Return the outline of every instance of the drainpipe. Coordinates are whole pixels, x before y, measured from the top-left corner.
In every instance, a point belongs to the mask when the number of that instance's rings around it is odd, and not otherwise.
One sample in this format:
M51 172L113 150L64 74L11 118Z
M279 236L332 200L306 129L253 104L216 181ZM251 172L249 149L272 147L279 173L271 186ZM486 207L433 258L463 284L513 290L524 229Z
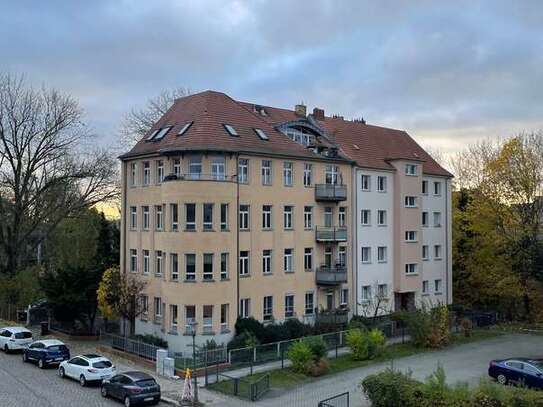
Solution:
M354 231L351 245L353 254L351 257L353 274L353 284L354 286L352 291L354 296L353 301L353 314L358 316L358 303L357 305L359 287L358 278L358 237L358 224L357 220L358 208L358 203L357 196L358 188L357 184L358 180L357 173L357 167L353 165L352 167L351 196L351 223Z
M446 260L446 267L445 274L447 287L446 288L446 304L448 305L450 300L449 293L452 288L449 283L449 270L450 264L449 260L450 256L449 239L449 223L451 220L452 211L451 204L452 195L450 200L449 197L449 180L446 180L444 184L445 184L445 191L446 207L445 205L447 220L446 218L446 223L445 227L446 231L445 239L446 245L446 251L447 255ZM452 285L452 278L451 283Z
M237 314L237 318L241 317L240 316L240 272L239 268L240 264L239 253L239 243L240 239L239 224L239 195L240 190L239 185L239 153L236 156L236 211L236 218L235 222L236 226L236 282Z

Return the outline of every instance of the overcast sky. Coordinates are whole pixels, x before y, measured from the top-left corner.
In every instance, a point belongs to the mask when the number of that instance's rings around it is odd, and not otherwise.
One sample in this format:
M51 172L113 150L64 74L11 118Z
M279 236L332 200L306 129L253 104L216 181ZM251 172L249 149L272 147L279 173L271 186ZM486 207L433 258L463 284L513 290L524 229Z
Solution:
M408 130L423 145L453 151L478 137L510 135L520 131L543 129L543 3L539 1L371 1L242 1L164 0L130 1L99 0L85 1L0 1L0 71L25 74L31 82L55 87L76 96L86 112L86 119L104 144L115 142L119 122L123 113L167 88L183 86L196 91L211 89L222 91L239 100L290 108L303 100L310 110L316 106L324 108L327 114L340 114L348 118L364 117L369 123Z

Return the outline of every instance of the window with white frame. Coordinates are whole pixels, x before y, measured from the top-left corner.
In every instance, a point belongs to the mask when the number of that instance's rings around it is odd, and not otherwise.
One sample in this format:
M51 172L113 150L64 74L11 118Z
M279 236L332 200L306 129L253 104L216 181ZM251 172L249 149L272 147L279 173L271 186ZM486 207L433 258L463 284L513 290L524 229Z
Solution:
M249 211L250 209L249 205L240 205L239 208L239 229L242 230L248 230L250 226L249 222L250 218L249 217Z
M188 305L186 306L185 307L185 329L186 333L192 333L193 331L196 320L196 307L193 305Z
M130 249L130 271L134 273L138 272L137 271L137 264L138 260L137 255L137 250L135 249Z
M249 275L250 271L249 266L249 251L240 251L239 254L239 272L240 276L244 276Z
M262 184L265 185L272 185L272 161L270 160L263 160L262 163L261 174L262 180Z
M313 248L304 248L304 270L307 271L312 271L313 267Z
M176 177L180 177L181 175L181 160L178 158L177 158L173 160L172 168L173 172Z
M208 231L213 230L213 204L211 203L204 203L203 206L203 229L204 231Z
M285 310L284 308L285 314L285 318L289 318L294 317L294 295L292 294L289 294L285 295Z
M434 195L436 196L440 196L441 194L441 189L442 185L441 182L434 182Z
M388 298L388 288L387 284L379 284L377 288L377 294L380 299L384 299Z
M362 247L361 250L361 259L362 263L371 263L371 247Z
M304 206L304 228L307 229L311 229L313 226L312 217L313 219L313 207L311 206Z
M345 227L346 223L346 207L339 207L338 210L338 226L341 227Z
M178 208L178 204L170 204L170 218L171 230L174 231L178 231L179 225L179 221L178 216L179 218Z
M227 280L229 275L228 271L229 267L229 254L227 253L221 253L221 257L220 276L221 280Z
M143 273L145 274L149 274L150 272L150 251L146 249L143 250L143 255L142 259L143 263Z
M285 249L284 250L284 272L293 272L293 249L289 248Z
M221 311L220 318L221 332L225 332L228 331L228 320L229 308L229 304L221 304Z
M324 210L324 226L327 227L332 227L333 221L332 217L333 215L333 208L331 207L325 207Z
M143 316L147 316L149 311L149 299L147 295L141 295L141 302L142 312Z
M155 275L159 276L162 275L163 265L163 252L160 250L156 250L155 253Z
M145 230L149 230L150 222L149 206L142 206L142 229Z
M171 305L169 306L170 322L170 327L171 331L175 332L177 331L178 319L178 306L176 305Z
M178 254L174 253L171 253L170 256L171 279L171 280L176 281L178 281L179 277L179 271Z
M185 230L190 231L194 231L196 228L196 204L192 203L186 203L185 206Z
M226 179L226 168L225 157L221 156L217 157L212 157L211 168L212 178L215 180L222 181Z
M346 251L347 247L345 246L340 246L338 249L338 265L342 266L340 267L345 267L346 265Z
M163 206L161 205L156 205L155 208L155 226L157 231L162 231L164 226L163 215Z
M284 162L283 165L283 178L284 186L292 186L293 184L293 163L291 162Z
M263 274L269 274L272 272L271 261L272 261L271 257L272 251L268 249L264 250L263 249L262 260L262 270Z
M185 254L185 280L188 281L195 281L196 279L196 255L194 254Z
M422 225L423 227L427 227L428 225L428 220L429 216L428 212L424 211L421 213L422 219Z
M151 173L150 162L146 161L144 162L143 163L143 185L145 186L150 185L151 179Z
M362 285L361 295L361 299L365 302L371 300L372 295L371 294L371 286L369 285L364 285L363 287Z
M213 305L204 305L203 308L203 333L208 334L214 333L213 332Z
M436 294L438 294L442 293L442 280L440 279L436 279L434 282L434 290Z
M371 210L367 209L362 209L361 212L361 225L364 226L370 226L371 224Z
M408 242L416 242L417 240L417 231L405 231L405 241Z
M248 168L249 164L249 160L247 159L239 159L238 164L238 182L243 184L247 184L248 182L248 176L249 170Z
M378 249L377 254L377 260L379 263L383 263L387 262L387 247L385 246L380 246L376 249Z
M441 260L442 258L442 246L440 245L434 245L434 259L437 260Z
M387 211L385 210L378 210L377 215L377 220L378 226L386 226L387 222Z
M200 155L192 155L190 156L189 165L189 178L192 179L200 179L200 178L202 171L202 156Z
M405 196L404 201L404 206L408 208L412 208L417 207L417 198L414 196Z
M159 184L163 182L164 178L164 164L163 160L157 160L156 163L156 183Z
M339 167L334 165L327 165L325 168L325 183L329 185L335 185L340 184Z
M429 246L427 245L423 245L422 248L422 259L424 260L428 260L429 258Z
M377 191L380 192L386 192L387 188L387 177L385 176L378 176L377 179Z
M284 206L284 229L292 229L293 227L293 218L292 220L293 214L293 206Z
M250 298L244 298L240 300L240 318L248 318L250 315Z
M137 227L137 207L135 206L131 206L130 209L130 229L135 230Z
M272 227L272 206L270 205L263 205L262 208L262 229L270 230Z
M236 130L232 125L228 124L223 124L224 127L229 134L231 136L238 137L239 135Z
M418 265L415 263L409 263L405 264L405 274L409 274L407 275L413 274L417 274L418 270Z
M348 303L348 289L342 289L340 292L340 306L345 307Z
M434 227L441 227L441 212L433 212L433 219Z
M157 322L161 320L162 316L162 304L161 297L154 297L154 311L155 321Z
M371 176L369 175L361 175L361 190L364 191L370 191L371 187Z
M415 164L406 164L405 167L405 174L411 176L416 176L417 174L417 167L419 167Z
M304 186L306 186L307 187L312 185L312 164L305 163L304 165L303 182Z
M137 164L135 163L131 163L130 182L130 186L133 187L137 185Z
M266 321L272 320L273 316L273 296L264 296L263 299L263 320Z
M422 283L422 294L428 294L429 292L429 281L427 280L423 280Z
M203 280L206 281L212 281L214 276L213 275L213 258L214 258L213 254L209 253L205 253L204 255L203 253Z
M228 230L228 204L226 203L221 203L220 212L220 229L223 231Z
M305 295L305 301L304 314L307 315L313 315L315 311L314 302L314 293L312 292L306 292Z
M428 193L428 181L423 179L421 187L422 194L427 195Z

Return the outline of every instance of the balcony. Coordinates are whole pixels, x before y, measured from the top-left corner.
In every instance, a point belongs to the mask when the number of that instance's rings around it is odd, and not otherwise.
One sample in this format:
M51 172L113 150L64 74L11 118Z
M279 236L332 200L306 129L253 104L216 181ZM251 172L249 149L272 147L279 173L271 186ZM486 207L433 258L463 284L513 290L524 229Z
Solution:
M346 185L338 184L315 184L315 201L335 202L344 201L347 199L347 189Z
M339 285L347 282L347 270L345 265L341 264L334 265L322 265L317 269L316 274L316 284L319 285L330 286Z
M330 227L316 226L316 242L347 242L347 227Z
M348 314L345 310L337 309L339 310L326 311L322 311L316 314L315 322L316 324L331 325L346 325L348 322Z

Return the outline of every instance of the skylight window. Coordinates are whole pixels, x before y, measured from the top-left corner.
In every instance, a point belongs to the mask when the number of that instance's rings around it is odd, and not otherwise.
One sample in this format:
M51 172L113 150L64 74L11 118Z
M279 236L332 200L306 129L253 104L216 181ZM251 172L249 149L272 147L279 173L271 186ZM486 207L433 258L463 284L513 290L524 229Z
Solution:
M193 123L192 121L187 123L179 130L178 135L179 136L183 135L189 128L192 124Z
M161 140L169 131L173 126L168 126L161 129L160 130L154 137L152 140Z
M228 133L232 136L239 136L239 135L233 126L232 126L228 124L224 124L224 126Z
M259 137L263 140L269 140L269 138L263 130L258 128L255 128L254 130Z
M153 139L160 130L161 129L157 129L151 133L147 138L147 141L149 141Z

